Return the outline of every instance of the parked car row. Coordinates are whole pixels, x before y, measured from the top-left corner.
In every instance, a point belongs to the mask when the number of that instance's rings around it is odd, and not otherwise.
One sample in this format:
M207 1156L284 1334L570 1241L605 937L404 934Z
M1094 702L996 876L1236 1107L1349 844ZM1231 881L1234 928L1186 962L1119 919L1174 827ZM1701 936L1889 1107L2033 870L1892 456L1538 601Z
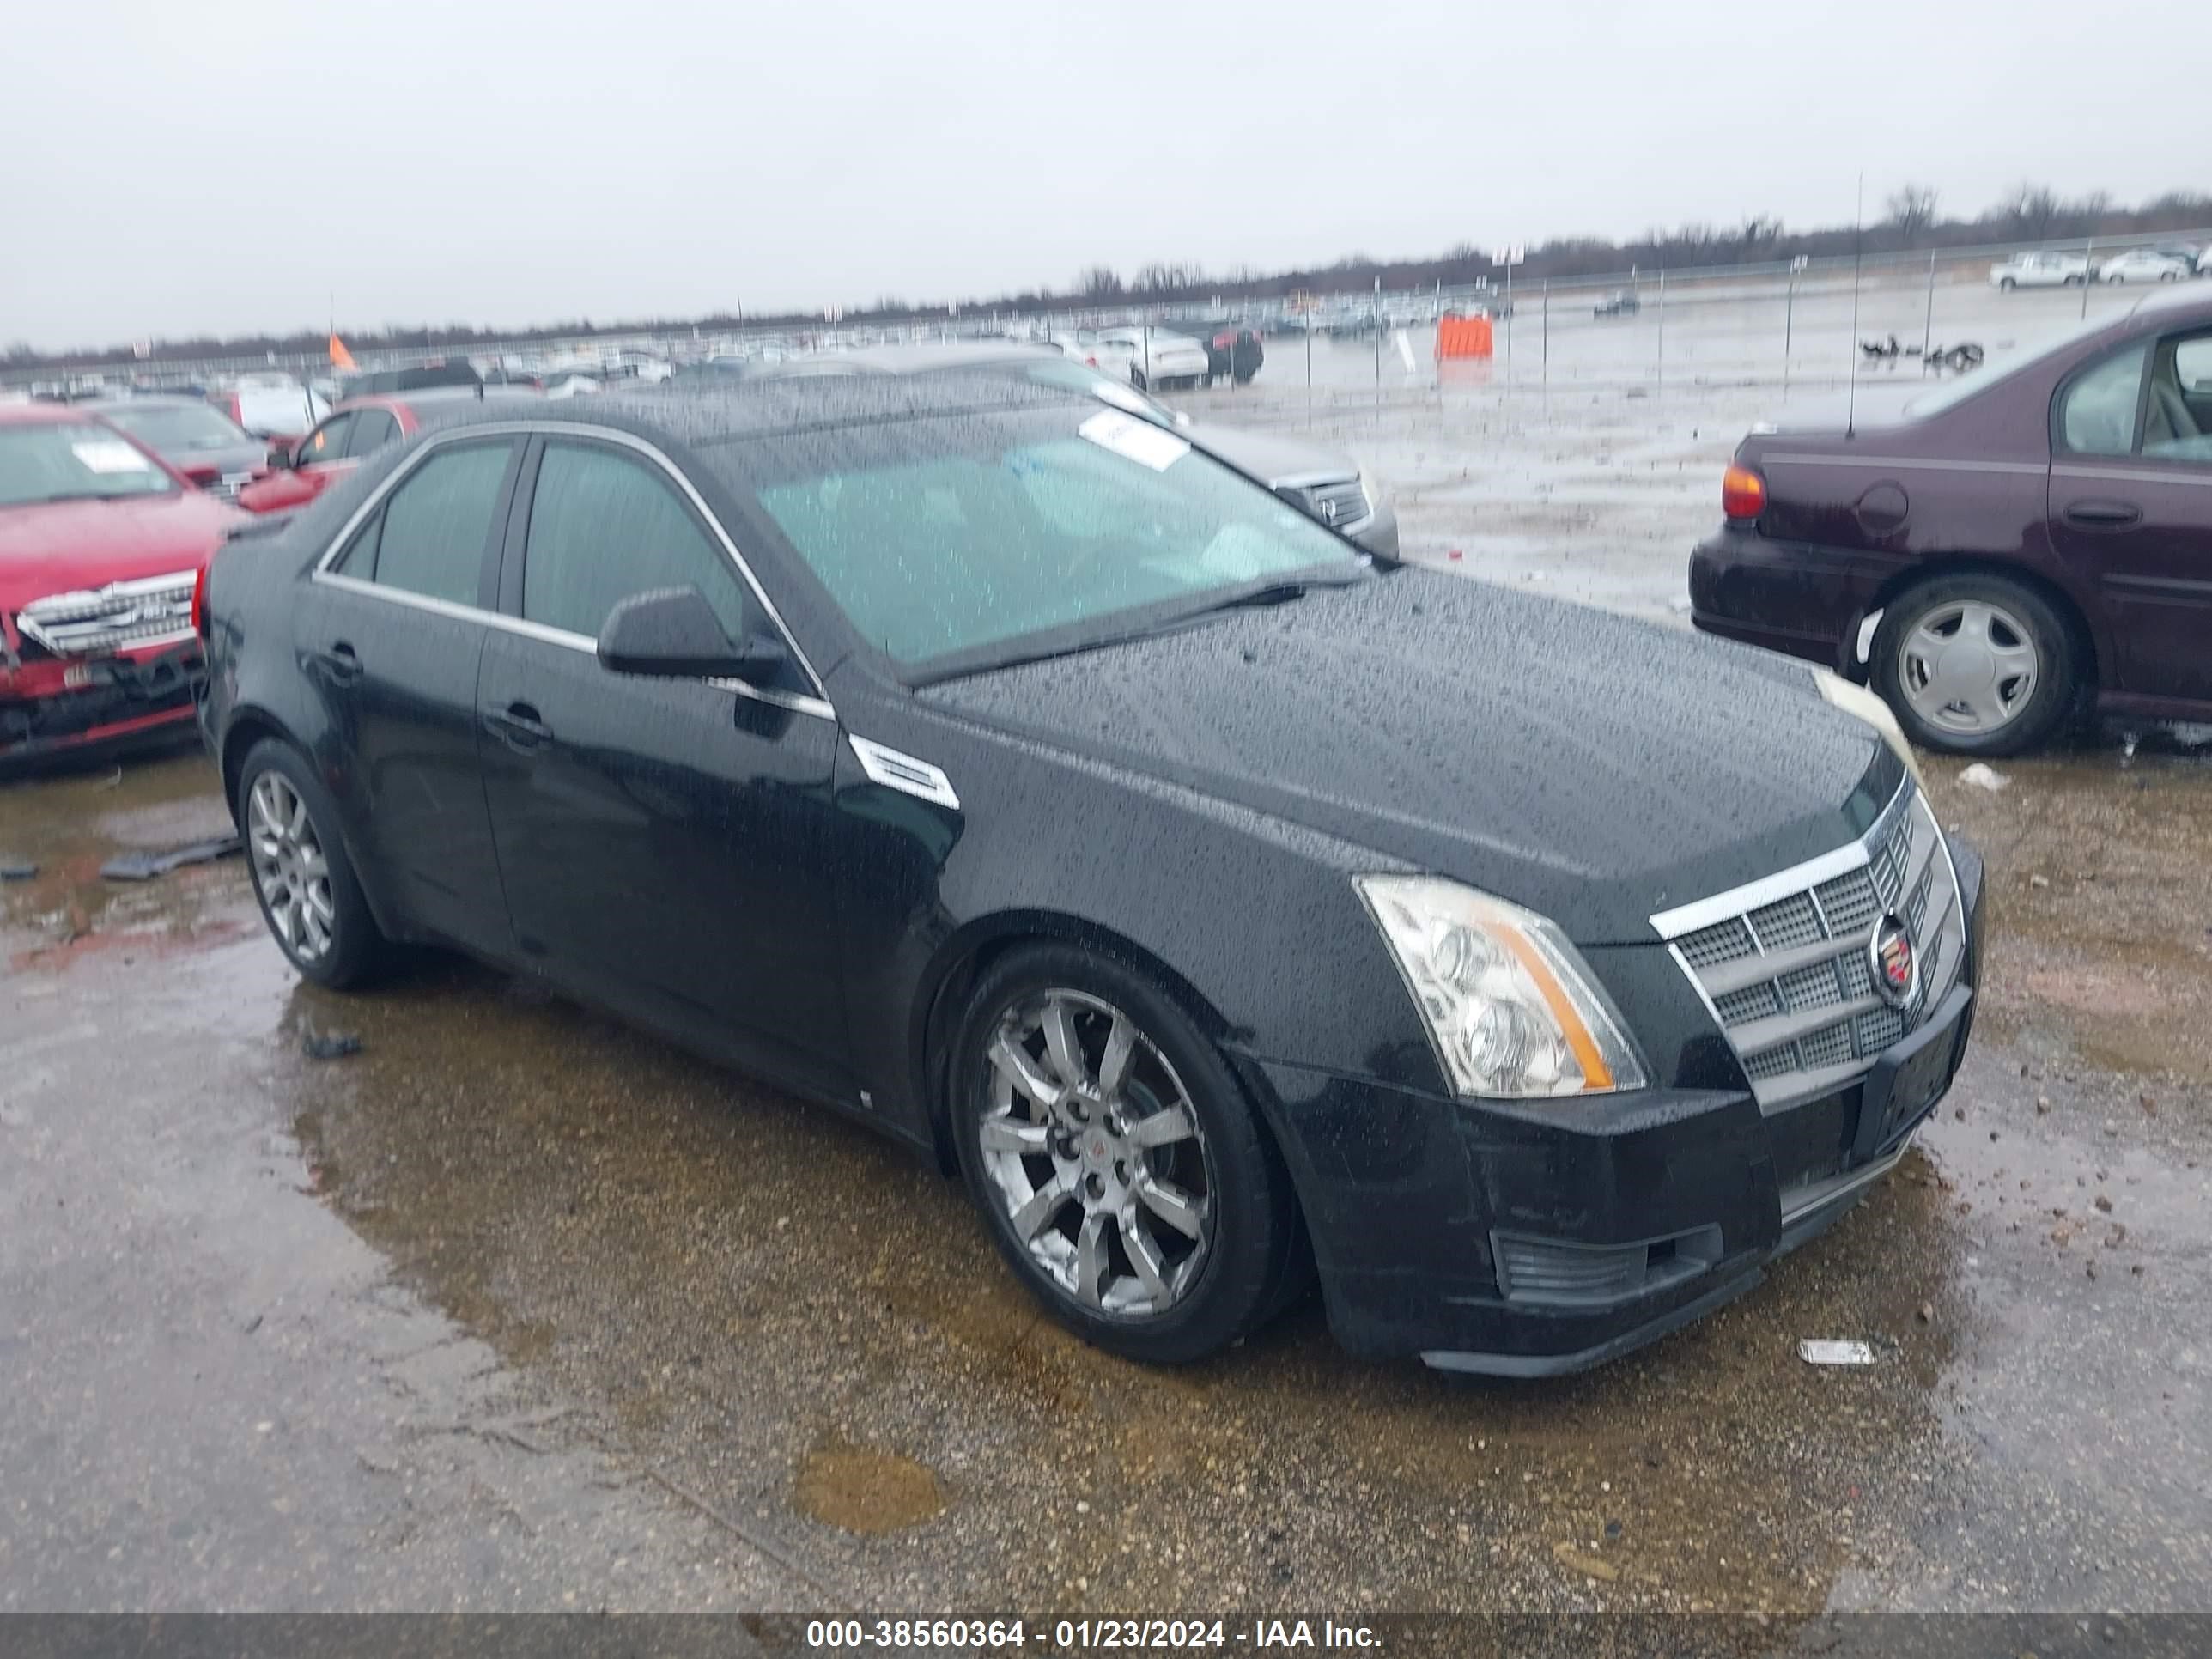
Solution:
M2187 244L2130 249L2098 260L2086 253L2042 251L2018 254L1990 268L1989 283L2007 293L2017 289L2081 286L2092 282L2111 284L2179 282L2195 276L2212 276L2212 246L2201 251Z

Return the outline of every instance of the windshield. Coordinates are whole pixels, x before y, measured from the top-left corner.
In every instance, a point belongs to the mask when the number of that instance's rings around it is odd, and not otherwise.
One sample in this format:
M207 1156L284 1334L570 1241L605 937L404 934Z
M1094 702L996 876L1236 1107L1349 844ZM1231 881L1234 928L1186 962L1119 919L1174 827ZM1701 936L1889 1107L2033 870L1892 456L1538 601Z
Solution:
M1096 398L1164 426L1175 425L1174 412L1125 381L1072 359L1040 357L1034 359L1024 358L1009 366L1012 371L1034 384Z
M1367 562L1357 549L1320 527L1304 514L1138 416L1094 407L988 414L793 434L752 447L760 503L860 634L902 665L956 659L980 665L1032 653L1042 635L1066 650L1152 619L1157 609L1193 610L1249 584L1294 573L1350 577Z
M256 441L220 411L208 405L158 405L146 406L125 405L100 410L102 419L135 436L157 452L167 454L222 448L256 447Z
M113 499L169 492L178 488L173 480L128 441L100 426L70 423L0 426L0 507L17 507L58 501Z

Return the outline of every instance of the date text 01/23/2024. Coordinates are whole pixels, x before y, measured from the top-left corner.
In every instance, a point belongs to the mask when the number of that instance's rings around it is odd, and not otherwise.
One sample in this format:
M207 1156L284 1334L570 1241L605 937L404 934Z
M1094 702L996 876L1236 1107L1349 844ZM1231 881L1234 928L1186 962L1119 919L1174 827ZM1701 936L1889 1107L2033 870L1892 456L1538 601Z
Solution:
M1021 1652L1033 1644L1042 1651L1170 1651L1240 1648L1252 1650L1363 1650L1380 1646L1379 1636L1370 1626L1323 1620L1266 1619L1241 1626L1223 1620L1154 1620L1130 1619L1028 1620L1019 1619L830 1620L808 1621L805 1636L808 1648L831 1652L897 1650L964 1652Z

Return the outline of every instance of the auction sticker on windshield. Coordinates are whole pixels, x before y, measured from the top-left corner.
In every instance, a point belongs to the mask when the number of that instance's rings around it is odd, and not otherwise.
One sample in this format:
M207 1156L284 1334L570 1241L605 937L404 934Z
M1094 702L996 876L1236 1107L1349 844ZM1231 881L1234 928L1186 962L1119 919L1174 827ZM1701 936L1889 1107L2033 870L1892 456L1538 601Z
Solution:
M88 471L100 474L112 474L150 470L143 455L128 443L117 440L94 440L72 444L70 447L76 459Z
M1080 434L1092 442L1160 472L1189 451L1189 443L1144 420L1111 410L1093 416L1078 428Z

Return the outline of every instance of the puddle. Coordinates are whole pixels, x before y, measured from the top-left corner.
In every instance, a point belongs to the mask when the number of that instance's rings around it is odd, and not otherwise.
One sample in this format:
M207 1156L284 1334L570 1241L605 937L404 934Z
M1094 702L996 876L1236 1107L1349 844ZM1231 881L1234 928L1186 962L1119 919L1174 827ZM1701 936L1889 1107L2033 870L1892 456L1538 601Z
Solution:
M878 1535L912 1528L942 1513L948 1503L945 1490L935 1472L920 1462L898 1455L832 1442L810 1451L799 1467L793 1498L795 1509L817 1522L859 1535Z
M125 852L155 850L223 836L231 830L210 763L195 752L167 758L129 762L116 769L0 781L0 862L35 865L35 875L0 884L0 954L14 969L54 969L88 951L115 949L156 955L243 931L222 918L247 880L239 858L183 867L142 883L111 881L100 875L102 864Z

